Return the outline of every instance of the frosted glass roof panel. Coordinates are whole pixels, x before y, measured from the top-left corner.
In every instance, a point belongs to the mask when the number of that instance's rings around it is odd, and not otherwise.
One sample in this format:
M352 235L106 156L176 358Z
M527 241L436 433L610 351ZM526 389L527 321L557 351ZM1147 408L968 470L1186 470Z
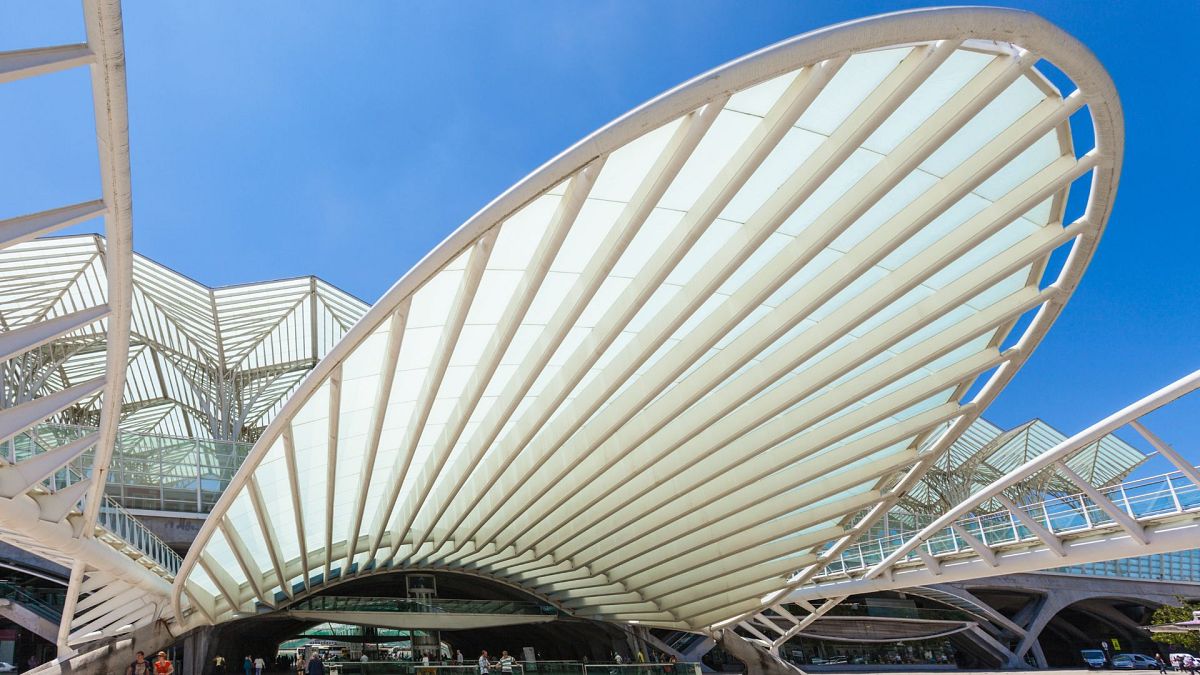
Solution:
M1082 100L1049 90L1027 60L1026 48L1053 62L1056 48L1099 89L1088 108L1103 114L1106 78L1096 79L1089 56L1048 38L1034 45L961 46L964 38L1016 39L1031 14L940 10L890 16L783 42L678 88L598 132L534 173L464 225L397 283L326 357L269 428L238 476L242 482L268 469L266 444L287 433L311 463L337 450L332 541L309 542L309 561L289 560L287 573L321 588L325 568L365 571L429 566L469 570L528 589L583 617L688 629L711 627L757 609L834 541L850 542L870 523L851 526L850 516L908 491L961 436L981 448L993 440L970 425L1038 341L1067 297L1034 274L1057 248L1076 246L1056 287L1073 289L1107 216L1107 201L1067 231L1062 222L1069 185L1082 174L1111 187L1118 158L1072 146L1065 127ZM212 518L236 528L247 515L227 496ZM337 407L306 392L335 384L342 390ZM1016 318L1040 306L1040 318L1010 337ZM983 398L964 400L980 376L992 383ZM287 509L271 516L277 527L293 526ZM1103 118L1097 138L1112 138ZM1019 336L1025 348L1001 350Z

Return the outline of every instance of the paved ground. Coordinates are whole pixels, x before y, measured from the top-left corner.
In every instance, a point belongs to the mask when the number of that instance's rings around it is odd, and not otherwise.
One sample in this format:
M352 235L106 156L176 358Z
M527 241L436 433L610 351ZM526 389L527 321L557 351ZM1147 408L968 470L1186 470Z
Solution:
M962 673L971 673L975 675L1013 675L1013 673L1028 673L1041 672L1052 673L1059 675L1096 675L1096 672L1085 669L1062 669L1030 670L979 670L950 668L935 670L900 670L896 669L880 670L871 670L867 667L861 666L857 669L851 670L847 669L841 670L830 668L822 668L819 673L854 673L858 675L870 674L891 675L898 673L905 675L945 675L949 672ZM1157 671L1144 670L1132 672L1157 675ZM806 672L819 672L815 669L811 671Z

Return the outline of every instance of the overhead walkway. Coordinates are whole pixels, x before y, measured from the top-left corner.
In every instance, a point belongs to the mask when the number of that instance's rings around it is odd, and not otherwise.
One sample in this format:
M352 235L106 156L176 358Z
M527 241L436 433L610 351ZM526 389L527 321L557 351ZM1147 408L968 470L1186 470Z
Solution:
M893 568L896 573L910 568L949 569L979 559L989 564L1011 551L1026 551L1032 546L1046 546L1065 557L1068 548L1079 540L1094 542L1100 537L1130 537L1162 523L1191 522L1200 514L1200 487L1182 471L1058 497L1029 505L1006 507L986 515L965 517L921 538L921 542L894 559ZM812 579L820 585L856 577L860 573L896 556L910 541L899 536L855 543Z
M105 492L111 500L129 510L171 513L206 514L225 489L249 452L250 444L241 442L188 438L134 431L122 427L117 433ZM95 427L46 422L38 424L10 440L3 449L6 457L18 462L96 433ZM94 454L89 450L72 459L65 467L79 475L85 475Z
M1146 414L1200 387L1199 370L1123 410L1045 452L990 485L910 538L889 537L848 546L811 577L811 581L789 594L791 601L808 600L1055 568L1066 565L1192 549L1200 539L1200 471L1138 420ZM1127 426L1139 434L1179 471L1104 487L1093 486L1068 467L1064 460L1097 438ZM1005 493L1006 489L1044 470L1059 473L1080 490L1032 504L1016 505Z
M311 596L287 607L281 613L299 619L383 627L434 630L450 630L551 622L560 616L560 611L550 604L504 600L468 600L336 596Z
M1200 388L1200 371L1193 372L1041 453L990 484L913 535L891 536L827 548L816 563L793 574L790 591L764 599L768 608L726 624L775 653L788 639L807 628L851 595L934 586L938 584L1056 568L1074 564L1193 549L1200 540L1200 471L1140 421L1148 414ZM1094 486L1069 467L1069 459L1102 438L1127 426L1140 435L1165 459L1178 468L1176 472L1110 486ZM1079 490L1032 504L1017 504L1004 492L1036 474L1055 471ZM1031 637L1025 628L1003 624L1021 643L1012 658L1021 659L1030 649ZM983 611L979 604L962 593L950 603L972 612ZM920 589L916 592L939 596L952 591Z

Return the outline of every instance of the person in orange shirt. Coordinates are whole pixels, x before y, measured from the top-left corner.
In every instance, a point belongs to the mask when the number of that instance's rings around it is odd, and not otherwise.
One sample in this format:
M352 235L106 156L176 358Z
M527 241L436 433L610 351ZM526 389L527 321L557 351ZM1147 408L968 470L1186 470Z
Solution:
M153 665L155 675L174 675L174 670L173 665L167 657L165 651L160 651L157 655L157 659Z

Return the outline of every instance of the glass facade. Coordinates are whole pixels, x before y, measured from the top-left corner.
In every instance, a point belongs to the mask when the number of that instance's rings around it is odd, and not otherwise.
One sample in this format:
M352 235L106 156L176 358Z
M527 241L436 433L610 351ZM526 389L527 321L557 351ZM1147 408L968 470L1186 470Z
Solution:
M799 665L889 665L893 666L912 665L952 665L956 663L957 653L948 637L940 637L922 640L903 640L883 642L861 642L841 641L806 638L796 638L789 641L781 650L780 656Z
M106 494L124 509L205 514L211 510L246 457L251 447L248 443L194 439L120 431L114 452L106 485ZM88 427L54 424L41 424L9 441L4 451L8 459L15 462L70 442L96 430ZM91 474L93 453L89 449L50 479L55 490Z
M1054 572L1081 575L1195 583L1200 581L1200 549L1142 556L1062 567L1050 571Z

